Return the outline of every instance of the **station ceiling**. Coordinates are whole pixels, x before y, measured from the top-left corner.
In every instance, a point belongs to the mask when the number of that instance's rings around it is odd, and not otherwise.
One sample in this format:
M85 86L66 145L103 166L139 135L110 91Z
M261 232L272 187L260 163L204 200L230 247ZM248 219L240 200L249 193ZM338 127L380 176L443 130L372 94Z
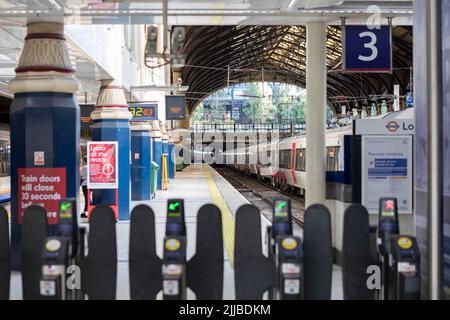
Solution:
M168 21L170 25L279 25L284 24L297 25L313 20L323 20L330 24L339 23L340 17L344 16L354 19L361 18L361 13L375 9L383 16L396 16L403 25L411 23L412 0L400 0L392 1L380 0L376 1L368 0L227 0L168 0ZM3 25L12 24L24 24L28 21L53 19L63 21L68 24L161 24L163 20L162 0L17 0L0 0L0 21Z
M412 63L412 0L386 1L350 0L168 0L168 25L182 25L187 27L187 39L185 49L188 65L183 71L183 81L189 86L188 105L191 111L207 95L231 83L261 80L263 72L265 81L279 81L305 86L305 29L301 25L313 20L322 20L328 24L328 96L333 99L366 97L370 95L382 93L386 89L391 93L393 83L399 83L403 92L409 80ZM63 21L68 24L161 24L163 20L163 0L0 0L0 32L6 35L3 42L0 34L0 93L7 94L6 85L13 76L13 66L17 59L21 45L22 34L17 35L25 24L30 21L51 20ZM375 10L383 22L387 17L394 17L394 71L393 75L379 74L366 75L356 74L344 74L340 72L341 47L340 18L346 16L348 23L365 23ZM77 76L89 79L98 77L88 70L99 70L85 57L79 57L76 68L87 71L78 72ZM333 105L338 109L340 105L333 100ZM228 65L231 70L229 77L227 71ZM11 36L18 38L10 42Z
M187 34L184 52L187 54L186 65L182 72L183 83L189 86L189 90L187 94L188 108L190 112L205 98L216 91L233 84L253 81L282 82L305 87L306 75L306 28L302 26L191 26L186 28ZM327 94L329 101L339 113L341 103L364 105L371 102L370 97L380 96L385 92L392 94L394 84L399 84L404 95L410 80L412 63L412 26L393 26L393 74L374 73L372 74L346 73L341 72L342 40L341 26L328 26L327 33L327 58L328 80Z

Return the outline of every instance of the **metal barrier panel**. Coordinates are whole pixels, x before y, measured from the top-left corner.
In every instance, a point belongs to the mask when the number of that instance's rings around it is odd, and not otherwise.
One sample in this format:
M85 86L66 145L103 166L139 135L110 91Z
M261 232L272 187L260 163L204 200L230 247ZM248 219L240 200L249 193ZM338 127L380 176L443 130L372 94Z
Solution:
M117 262L116 227L115 213L109 206L99 205L92 212L90 216L89 226L88 247L88 256L83 260L82 267L82 289L88 296L90 300L116 300L116 294Z
M331 219L329 210L324 205L313 205L308 208L305 213L304 222L303 244L304 248L304 300L330 300L331 298L333 259L331 232Z
M44 208L36 205L28 206L24 212L23 219L23 223L21 227L21 267L22 277L23 299L26 300L38 300L41 298L39 284L42 271L42 254L46 237L47 237L47 214Z
M131 213L130 232L129 257L130 296L132 300L155 300L157 294L161 289L162 285L161 270L162 267L161 260L156 253L155 238L155 221L154 214L151 208L145 205L139 205L134 208Z
M258 208L252 205L243 205L236 211L235 248L235 291L237 300L258 300L262 299L264 292L275 285L275 269L273 261L262 254L261 235L261 217Z
M369 275L367 272L368 267L377 263L371 257L370 245L369 216L365 207L359 204L354 204L345 210L344 221L342 251L342 261L343 291L345 300L373 300L375 296L375 292L371 291L368 286L367 282Z
M222 222L222 215L220 209L216 206L212 204L206 204L199 209L197 217L197 228L196 251L195 256L187 263L187 285L193 290L196 295L197 300L221 300L223 296L223 283L224 261L223 243Z

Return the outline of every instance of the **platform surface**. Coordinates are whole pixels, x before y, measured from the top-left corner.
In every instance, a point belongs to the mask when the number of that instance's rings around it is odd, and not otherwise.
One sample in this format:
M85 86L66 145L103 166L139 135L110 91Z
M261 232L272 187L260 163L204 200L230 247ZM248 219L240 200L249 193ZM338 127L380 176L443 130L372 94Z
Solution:
M223 297L227 300L234 299L233 251L234 247L234 214L240 206L249 202L238 191L210 166L201 164L188 166L183 172L177 172L175 179L170 180L168 190L158 191L156 197L150 201L133 201L131 209L135 206L143 203L151 206L155 214L156 230L156 243L158 256L162 256L162 247L165 230L165 214L167 199L174 198L183 198L185 202L185 208L187 231L187 256L189 260L194 255L196 242L196 216L200 207L207 203L213 203L221 209L223 217L224 255L224 280ZM130 298L129 288L128 261L129 232L130 226L129 221L118 221L117 227L118 269L117 299L126 300ZM332 298L337 300L342 299L342 279L340 267L335 266L333 272L333 283ZM20 273L13 271L11 287L11 299L21 299L22 294ZM265 239L266 227L270 222L261 215L262 239ZM299 236L303 232L297 226L293 232ZM194 298L193 293L188 293L188 299Z

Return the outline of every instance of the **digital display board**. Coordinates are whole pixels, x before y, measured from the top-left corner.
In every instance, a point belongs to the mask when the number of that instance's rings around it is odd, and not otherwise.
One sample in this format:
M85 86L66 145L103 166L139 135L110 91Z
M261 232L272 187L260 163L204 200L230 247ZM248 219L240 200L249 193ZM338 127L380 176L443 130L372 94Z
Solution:
M381 215L384 217L393 217L395 216L396 206L395 199L384 199L383 201L382 199Z
M153 120L157 120L158 118L157 113L158 107L157 103L138 103L134 104L130 104L129 106L129 110L132 114L133 120L140 120L144 121Z
M91 138L91 127L93 123L93 121L91 117L92 112L96 109L94 104L86 104L84 105L80 105L80 135L81 137L86 139Z
M184 120L186 116L185 107L185 96L179 95L169 95L171 96L166 96L166 119L169 120Z
M166 235L175 236L186 236L186 230L184 212L184 201L181 199L169 199L167 202L167 214L166 231Z
M292 234L291 213L291 204L289 199L275 199L273 203L273 226L272 224L273 231L273 235L275 238L279 236Z
M72 218L73 210L71 201L61 201L60 204L59 214L59 218Z

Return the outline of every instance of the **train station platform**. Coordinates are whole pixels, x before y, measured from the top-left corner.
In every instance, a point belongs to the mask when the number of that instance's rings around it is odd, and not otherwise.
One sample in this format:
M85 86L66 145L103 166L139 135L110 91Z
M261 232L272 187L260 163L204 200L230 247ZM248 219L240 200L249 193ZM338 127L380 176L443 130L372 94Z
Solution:
M167 199L183 198L184 202L187 233L187 260L194 256L196 245L196 228L197 212L204 204L213 203L221 209L223 222L224 260L224 280L223 297L226 301L235 299L234 288L233 258L234 246L234 234L235 230L234 217L235 213L240 206L249 203L247 199L213 168L205 164L189 165L183 172L177 172L175 179L170 181L168 190L158 192L155 198L150 201L132 201L131 209L140 204L149 205L155 213L156 248L158 255L162 256L162 247L165 230ZM129 246L129 235L130 225L129 221L118 221L117 227L118 271L117 292L116 297L120 300L130 300L129 285L128 256ZM333 272L332 295L332 300L342 300L342 276L340 267L334 266ZM19 272L13 272L11 286L11 299L21 299L22 295L21 277ZM263 250L267 249L264 241L267 227L271 223L261 214L261 219ZM294 234L301 235L303 231L297 225L294 229ZM188 291L188 299L194 299L193 293Z

